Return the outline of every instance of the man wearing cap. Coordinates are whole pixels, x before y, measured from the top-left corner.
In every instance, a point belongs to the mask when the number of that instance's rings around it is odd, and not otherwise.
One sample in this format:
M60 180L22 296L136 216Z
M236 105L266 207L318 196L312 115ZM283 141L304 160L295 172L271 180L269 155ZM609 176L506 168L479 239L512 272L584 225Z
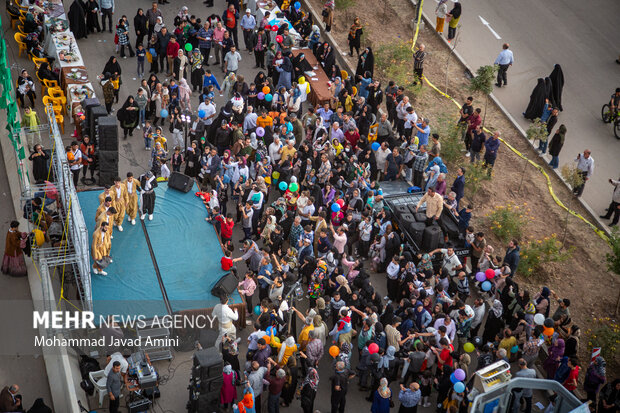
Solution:
M421 400L421 392L419 384L414 381L409 385L409 389L405 387L404 384L400 384L400 390L398 398L401 403L399 413L413 413L417 412L417 407Z
M244 15L241 19L240 24L243 30L244 45L245 43L246 50L252 53L251 47L252 45L251 39L254 29L256 25L256 21L255 17L251 13L251 9L247 8Z
M149 220L153 220L153 215L156 196L154 190L157 186L157 181L152 171L149 171L144 174L140 176L140 184L142 200L142 209L141 220L144 220L147 214Z
M523 388L522 391L515 391L514 396L514 402L512 412L517 413L520 411L521 399L522 397L525 401L525 413L531 413L532 409L532 400L533 394L532 389L528 388ZM537 378L536 370L528 368L527 363L522 357L518 361L519 370L515 374L515 378L524 378L533 379Z
M123 182L124 187L126 188L127 193L126 212L128 220L133 225L135 225L135 219L137 215L138 209L138 189L140 184L138 180L134 179L132 172L127 172L127 178Z

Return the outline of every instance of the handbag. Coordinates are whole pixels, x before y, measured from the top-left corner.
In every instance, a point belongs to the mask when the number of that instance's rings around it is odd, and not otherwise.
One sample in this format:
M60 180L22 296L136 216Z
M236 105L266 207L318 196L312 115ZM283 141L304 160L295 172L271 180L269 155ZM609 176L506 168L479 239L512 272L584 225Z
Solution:
M328 9L323 9L321 13L323 17L328 17L329 13L327 10Z

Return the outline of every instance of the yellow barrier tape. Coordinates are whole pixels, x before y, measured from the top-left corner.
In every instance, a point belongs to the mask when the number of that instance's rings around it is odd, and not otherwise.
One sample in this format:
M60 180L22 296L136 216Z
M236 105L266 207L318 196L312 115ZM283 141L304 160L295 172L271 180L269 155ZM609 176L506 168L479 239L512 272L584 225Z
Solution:
M505 141L504 139L500 138L500 141L513 152L540 171L546 179L549 192L556 204L575 217L581 220L585 223L602 239L609 243L609 239L605 233L580 214L572 210L565 206L555 193L552 186L551 180L549 176L542 166L529 159L515 148ZM431 83L425 75L421 76L427 84L438 93L451 101L460 109L461 107L460 103L447 94L438 89L435 85ZM417 40L418 33L420 22L420 20L418 20L416 31L414 36L412 50ZM483 128L488 133L492 132L486 128ZM420 15L421 13L421 7L420 9Z
M420 3L419 12L417 17L417 21L416 28L413 39L411 51L414 52L415 50L415 46L418 36L419 32L420 22L422 18L423 0L418 0Z

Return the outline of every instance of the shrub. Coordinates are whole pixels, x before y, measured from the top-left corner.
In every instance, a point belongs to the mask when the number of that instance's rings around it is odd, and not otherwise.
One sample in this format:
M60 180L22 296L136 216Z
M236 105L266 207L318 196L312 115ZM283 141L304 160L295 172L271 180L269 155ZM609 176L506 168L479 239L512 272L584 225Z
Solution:
M411 42L399 41L379 46L375 52L375 63L376 67L384 79L394 80L397 85L405 87L408 95L411 94L415 97L421 93L422 87L422 82L417 82L413 72L413 67L411 47Z
M528 204L518 205L514 205L510 203L505 206L496 206L494 210L487 216L490 224L490 228L493 232L501 241L506 242L513 238L520 239L527 221L527 211L520 209Z
M462 151L464 145L460 138L459 129L453 116L445 113L442 113L434 123L434 132L438 133L440 136L441 149L440 154L442 160L450 169L458 163L462 162L463 156Z
M542 142L547 142L548 134L546 124L539 119L541 118L536 118L526 131L526 135L528 139L534 141L538 140Z
M466 188L472 201L474 199L477 192L482 186L485 181L491 180L491 176L488 174L488 170L484 168L482 162L475 162L477 163L469 164L466 168Z
M563 261L569 258L573 250L563 250L561 242L557 238L556 233L552 235L543 239L527 241L521 244L520 257L518 268L519 274L525 276L529 276L541 270L546 263Z
M605 317L598 318L594 317L588 325L588 327L585 331L585 335L588 341L588 348L601 347L601 355L606 359L607 363L614 363L616 366L611 366L608 364L608 371L614 371L613 367L619 367L617 355L620 348L620 324L616 320Z

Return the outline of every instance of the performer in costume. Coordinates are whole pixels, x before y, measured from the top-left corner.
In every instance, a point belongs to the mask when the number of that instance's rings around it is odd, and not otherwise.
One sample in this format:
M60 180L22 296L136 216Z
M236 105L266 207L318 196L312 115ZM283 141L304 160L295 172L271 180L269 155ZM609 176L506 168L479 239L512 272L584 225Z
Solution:
M224 295L220 297L220 304L217 304L213 309L212 315L217 318L219 326L219 334L214 346L218 348L224 335L225 334L234 341L236 338L236 328L232 322L238 320L239 316L236 310L232 310L228 305L228 296Z
M122 182L120 177L115 177L114 181L114 185L112 189L111 189L113 201L115 205L117 212L114 218L114 224L118 229L119 231L123 231L122 225L125 215L128 196L126 186Z
M140 184L137 179L134 179L132 172L128 172L127 177L123 182L127 192L127 202L125 207L125 211L127 215L128 219L132 225L135 225L135 219L137 215L138 209L138 191Z
M157 181L152 171L149 171L144 174L140 176L140 187L142 190L141 194L142 196L142 209L141 220L144 220L147 214L149 220L153 220L153 214L156 196L154 190L158 186Z
M111 242L107 233L109 226L107 222L103 222L100 227L96 229L93 233L93 237L91 251L93 259L96 262L93 266L93 270L95 274L106 275L108 274L96 263L109 256L110 258ZM108 261L112 262L111 257Z
M104 190L98 197L100 204L104 204L103 203L107 197L111 197L112 199L112 206L116 207L116 205L114 205L114 199L113 194L111 188L111 186L106 184L104 188Z
M97 223L99 222L102 215L105 215L108 209L113 206L113 200L111 196L107 196L101 203L101 204L96 211L95 218L95 222Z

